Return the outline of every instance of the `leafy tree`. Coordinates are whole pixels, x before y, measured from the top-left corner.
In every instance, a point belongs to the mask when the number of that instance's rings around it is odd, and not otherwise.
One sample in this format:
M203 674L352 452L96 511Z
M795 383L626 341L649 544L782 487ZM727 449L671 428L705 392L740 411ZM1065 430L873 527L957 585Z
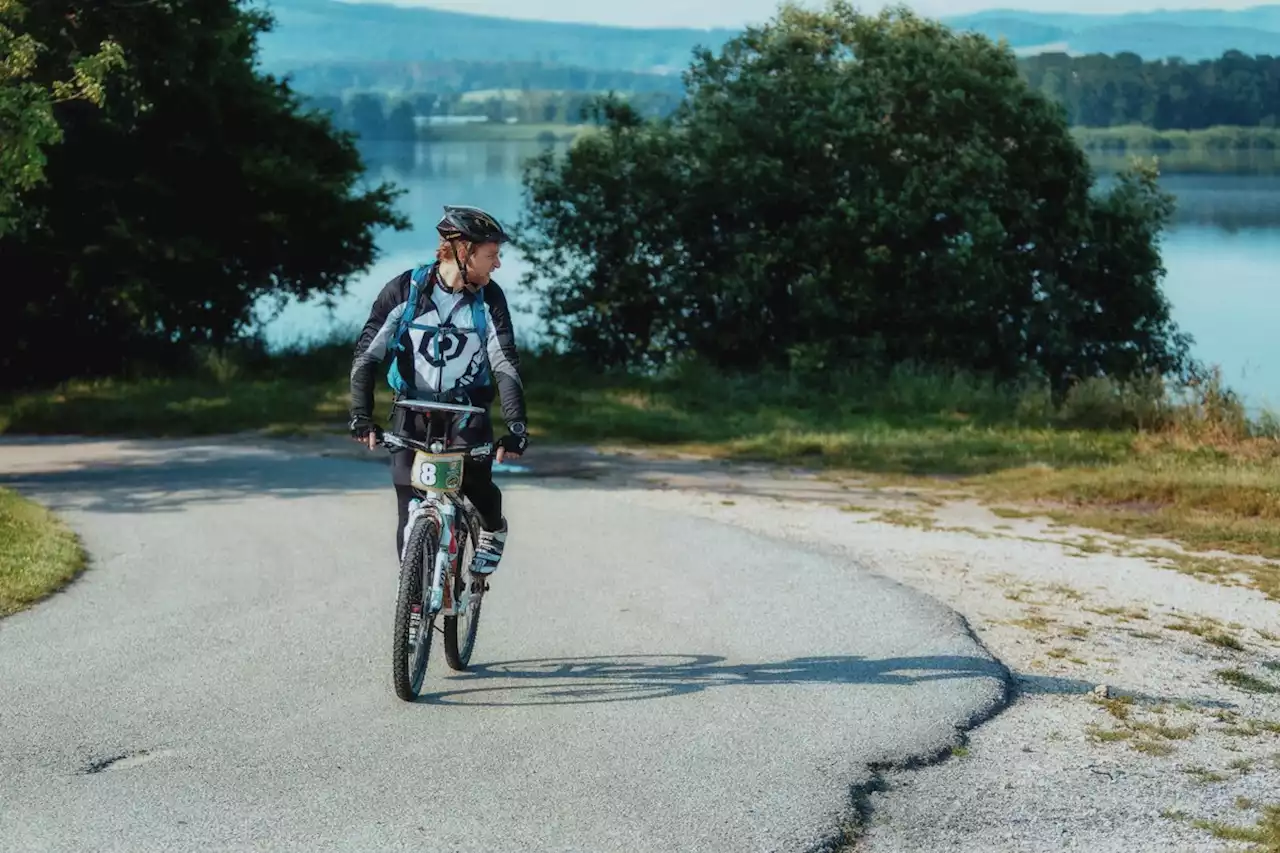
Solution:
M1159 289L1158 237L1169 202L1144 175L1127 176L1110 195L1091 198L1092 174L1058 107L1022 80L1013 53L978 35L960 34L899 8L868 18L838 0L819 13L786 5L770 25L748 29L716 55L701 50L685 76L689 99L668 119L648 121L617 100L603 100L596 111L600 131L581 138L563 158L550 149L528 164L521 243L534 262L527 284L536 285L539 270L555 270L540 293L545 322L570 350L607 364L652 368L691 352L722 369L884 367L907 361L987 372L1003 379L1047 376L1060 391L1078 376L1180 370L1185 364L1185 341L1174 328Z
M350 103L349 108L351 123L360 136L372 140L380 140L386 137L386 123L385 106L382 98L369 93L362 93L354 96Z
M335 131L326 115L305 111L288 85L254 70L255 39L271 25L269 16L241 8L234 0L43 0L22 20L23 34L47 48L29 71L30 83L48 88L79 61L74 45L118 44L128 66L103 81L101 107L75 100L55 104L52 113L63 142L49 149L44 184L28 189L22 203L33 223L20 235L0 239L0 267L16 273L0 294L0 308L18 332L0 341L0 373L8 384L53 380L72 375L116 373L141 360L171 364L196 343L222 343L245 331L263 300L323 298L341 292L348 277L373 262L375 228L408 225L390 206L397 192L386 184L356 193L363 166L351 137ZM34 112L27 110L17 133L30 136Z
M29 34L16 31L26 17L26 9L14 0L0 0L0 238L17 229L21 222L21 194L45 182L45 148L62 141L62 134L53 113L55 104L82 99L101 107L103 100L103 82L107 74L123 65L123 57L118 44L110 41L103 42L96 53L82 56L76 48L66 57L68 64L62 69L63 75L46 84L32 80L42 52L47 49Z
M1019 64L1030 85L1064 105L1071 123L1095 127L1143 125L1162 130L1194 130L1217 126L1274 126L1280 123L1280 58L1269 56L1248 56L1238 51L1229 51L1219 58L1190 64L1177 59L1145 62L1134 53L1072 57L1058 52L1023 58Z

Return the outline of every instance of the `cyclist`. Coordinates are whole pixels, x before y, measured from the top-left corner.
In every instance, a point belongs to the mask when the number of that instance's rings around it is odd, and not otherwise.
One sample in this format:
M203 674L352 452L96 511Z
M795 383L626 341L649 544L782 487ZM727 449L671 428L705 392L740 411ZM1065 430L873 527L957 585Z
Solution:
M377 442L372 416L374 371L391 355L388 379L398 398L464 403L488 409L497 391L501 393L502 413L509 432L497 441L496 454L482 462L467 458L462 491L477 510L482 522L472 572L489 576L500 563L509 526L502 512L502 493L492 479L492 462L522 456L528 445L525 408L513 327L505 294L489 276L500 267L500 246L510 238L495 218L477 207L447 205L437 227L440 238L435 261L404 272L387 283L376 298L356 344L350 377L350 429L352 438L375 450ZM413 452L392 452L392 477L398 503L397 554L402 553L413 492L410 474ZM487 413L456 418L448 444L453 448L494 442L493 424ZM425 416L395 406L390 430L422 441L425 437ZM409 305L411 291L417 304Z

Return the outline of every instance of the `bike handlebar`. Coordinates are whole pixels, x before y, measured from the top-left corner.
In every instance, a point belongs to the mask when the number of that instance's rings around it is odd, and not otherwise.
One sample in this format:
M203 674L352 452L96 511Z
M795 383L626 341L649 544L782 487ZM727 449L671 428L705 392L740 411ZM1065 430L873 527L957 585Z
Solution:
M484 414L486 410L482 408L466 404L407 399L395 401L394 405L411 411L426 412L436 411L454 414Z
M388 432L375 425L373 429L377 444L385 449L416 449L428 453L433 452L426 443ZM448 449L444 452L462 452L469 458L480 462L493 455L495 449L493 443L468 447Z

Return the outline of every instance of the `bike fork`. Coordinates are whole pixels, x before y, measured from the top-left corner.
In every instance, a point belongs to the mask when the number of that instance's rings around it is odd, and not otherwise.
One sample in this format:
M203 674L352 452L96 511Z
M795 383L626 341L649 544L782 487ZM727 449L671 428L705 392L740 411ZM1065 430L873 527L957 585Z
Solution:
M449 567L457 558L457 544L455 532L456 509L447 502L440 508L440 532L437 552L435 556L431 590L430 608L433 613L438 613L444 610L447 616L459 612L458 603L454 598L452 589L446 589L449 577Z

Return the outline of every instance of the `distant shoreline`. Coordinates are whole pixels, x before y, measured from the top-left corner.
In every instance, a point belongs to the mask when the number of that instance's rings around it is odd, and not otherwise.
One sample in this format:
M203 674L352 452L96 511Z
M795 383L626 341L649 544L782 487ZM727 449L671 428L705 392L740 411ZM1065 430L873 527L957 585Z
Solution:
M551 143L572 141L585 132L594 128L586 124L477 122L468 124L431 125L421 130L415 141L423 142L444 141L485 141L524 142L541 141Z
M1143 125L1100 128L1074 127L1071 133L1095 165L1111 168L1122 168L1131 157L1157 158L1162 171L1188 173L1280 174L1280 128L1223 126L1190 131L1176 130L1157 130Z
M1123 167L1131 157L1158 158L1162 170L1168 172L1280 173L1280 128L1223 126L1191 131L1154 129L1142 126L1073 127L1070 132L1091 160L1106 169ZM414 140L401 140L407 143L455 142L542 142L546 144L566 144L595 129L593 124L475 122L424 127ZM394 142L400 140L389 139L372 142Z

